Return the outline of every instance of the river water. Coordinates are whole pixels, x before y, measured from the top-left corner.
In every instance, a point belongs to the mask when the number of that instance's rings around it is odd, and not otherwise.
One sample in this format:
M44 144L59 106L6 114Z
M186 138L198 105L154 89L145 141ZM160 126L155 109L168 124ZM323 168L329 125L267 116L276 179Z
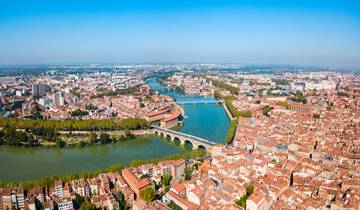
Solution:
M115 144L103 145L95 145L82 148L66 148L62 149L52 148L23 148L16 147L0 146L0 180L3 184L10 181L19 182L17 181L29 180L52 175L61 175L73 173L78 173L86 171L92 171L109 167L114 164L128 165L132 160L141 159L149 159L158 158L172 154L181 154L181 150L165 142L154 136L142 136L132 140ZM195 135L219 143L224 143L226 134L229 127L229 122L222 106L216 104L208 105L185 105L184 108L187 118L184 119L184 125L180 129L181 132ZM153 88L159 92L170 95L178 101L199 100L205 100L212 99L212 97L189 96L175 91L166 89L153 79L147 81Z
M183 105L186 117L183 120L183 127L180 128L180 131L186 133L201 137L217 143L225 144L225 138L230 125L229 121L227 117L224 109L222 105L216 104L200 104L192 105L194 104ZM167 88L163 86L154 79L147 80L149 85L159 93L165 94L170 96L178 102L185 101L199 101L214 100L213 96L202 96L184 95L183 93Z

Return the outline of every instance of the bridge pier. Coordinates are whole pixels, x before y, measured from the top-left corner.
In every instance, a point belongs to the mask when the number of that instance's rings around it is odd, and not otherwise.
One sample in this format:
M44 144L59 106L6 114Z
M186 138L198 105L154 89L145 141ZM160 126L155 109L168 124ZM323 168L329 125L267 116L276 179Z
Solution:
M215 145L215 143L209 141L192 135L179 132L155 126L152 126L155 135L158 135L172 141L176 144L177 141L180 145L185 145L187 141L188 142L192 145L192 149L196 149L200 147L210 151L211 147Z

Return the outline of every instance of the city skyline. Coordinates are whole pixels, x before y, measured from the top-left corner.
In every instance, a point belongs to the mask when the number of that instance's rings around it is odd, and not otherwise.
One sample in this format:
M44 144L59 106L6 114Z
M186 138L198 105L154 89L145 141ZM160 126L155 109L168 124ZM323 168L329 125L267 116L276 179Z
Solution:
M97 63L229 63L252 64L284 64L358 69L360 62L360 18L358 12L360 4L355 1L294 1L290 2L282 1L275 3L268 1L246 1L242 2L228 1L223 2L209 1L205 2L175 1L170 3L163 1L148 2L144 1L131 2L127 1L102 3L98 1L62 1L51 4L45 1L36 2L18 1L16 2L2 2L0 13L0 64L44 64Z

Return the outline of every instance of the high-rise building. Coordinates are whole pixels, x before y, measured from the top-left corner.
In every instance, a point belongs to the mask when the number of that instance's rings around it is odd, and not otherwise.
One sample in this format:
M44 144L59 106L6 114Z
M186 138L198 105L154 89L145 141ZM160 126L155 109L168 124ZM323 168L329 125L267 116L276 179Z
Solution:
M65 104L64 93L60 91L55 93L54 92L53 101L56 106L63 106Z
M32 87L32 95L35 96L41 96L45 94L46 92L47 86L44 84L33 84Z

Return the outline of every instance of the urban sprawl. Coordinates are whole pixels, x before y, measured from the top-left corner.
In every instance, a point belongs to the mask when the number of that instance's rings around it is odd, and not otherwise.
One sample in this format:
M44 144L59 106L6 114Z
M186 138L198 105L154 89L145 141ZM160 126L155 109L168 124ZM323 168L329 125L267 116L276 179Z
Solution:
M115 143L119 141L136 141L135 135L156 135L187 151L184 155L172 156L161 160L139 161L125 167L119 166L98 172L67 176L60 176L19 183L0 183L0 209L57 209L61 210L72 209L190 209L236 209L261 210L274 209L341 210L360 209L360 74L356 73L298 67L221 65L203 64L168 65L107 65L61 66L33 67L14 67L12 71L2 70L0 80L0 144L7 147L65 147ZM222 105L230 121L230 126L224 144L217 144L176 131L186 114L182 104L147 84L149 79L157 80L166 88L188 95L211 96Z

